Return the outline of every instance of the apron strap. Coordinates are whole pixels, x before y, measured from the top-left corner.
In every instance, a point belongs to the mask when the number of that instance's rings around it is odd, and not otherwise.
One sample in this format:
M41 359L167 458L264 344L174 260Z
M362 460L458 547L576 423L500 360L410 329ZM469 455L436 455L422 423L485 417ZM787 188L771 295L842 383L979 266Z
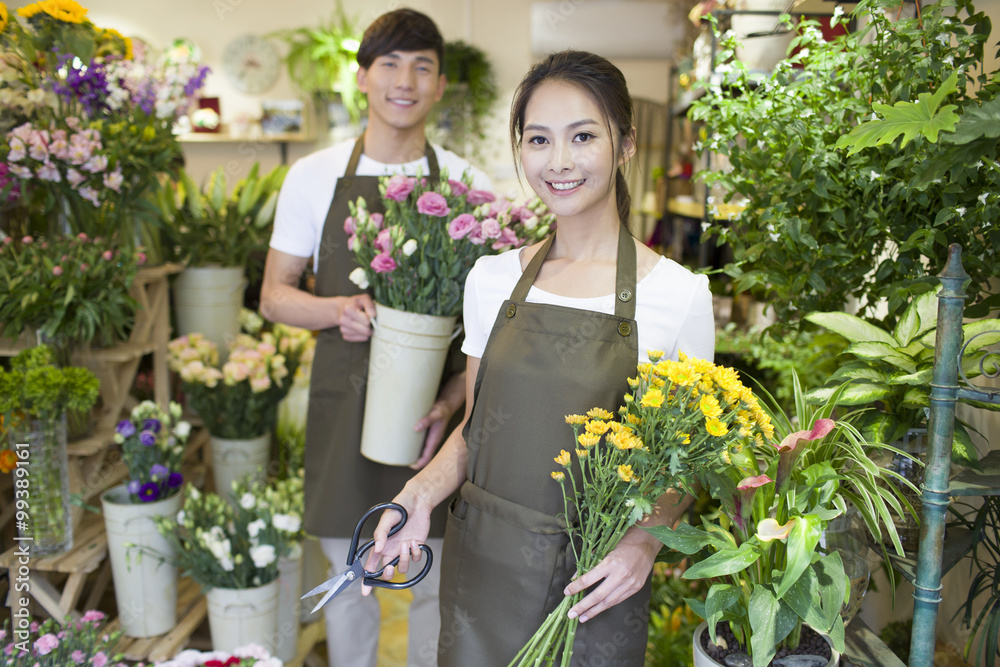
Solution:
M350 158L344 173L344 177L354 177L363 151L364 141L364 133L356 141ZM440 178L440 172L436 154L429 141L425 141L425 150L424 154L428 161L429 173L429 178L431 182L437 182Z
M635 295L637 262L635 245L631 233L622 225L619 230L616 274L615 303L615 317L635 319ZM532 258L522 274L510 296L511 301L524 302L551 247L555 236L554 231Z

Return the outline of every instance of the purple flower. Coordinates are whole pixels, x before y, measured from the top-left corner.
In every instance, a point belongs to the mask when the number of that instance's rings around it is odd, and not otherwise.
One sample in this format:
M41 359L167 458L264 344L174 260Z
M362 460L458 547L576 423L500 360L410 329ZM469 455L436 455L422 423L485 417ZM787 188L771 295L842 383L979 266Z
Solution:
M202 87L207 76L210 71L210 67L202 65L198 68L198 73L192 78L188 82L184 87L184 94L189 97L193 95L196 91Z
M168 488L178 488L182 483L183 479L183 475L178 472L174 472L169 474L168 481Z
M161 424L159 420L152 418L146 419L143 423L143 430L151 431L154 433L159 433L161 428Z
M482 204L493 202L496 198L494 194L488 191L480 190L471 190L468 194L467 199L467 203L472 206L478 206Z
M153 432L147 431L143 431L140 436L140 442L145 446L150 447L156 444L156 437Z
M141 482L137 479L133 479L128 483L127 488L128 492L132 495L135 495L139 494L141 487Z
M154 482L149 482L141 486L141 488L138 495L143 502L151 502L157 500L160 494L159 487Z
M134 424L129 420L121 420L116 427L116 432L126 439L135 435L137 430Z
M160 481L168 477L170 473L169 468L162 464L157 463L151 466L150 470L150 474L153 481Z

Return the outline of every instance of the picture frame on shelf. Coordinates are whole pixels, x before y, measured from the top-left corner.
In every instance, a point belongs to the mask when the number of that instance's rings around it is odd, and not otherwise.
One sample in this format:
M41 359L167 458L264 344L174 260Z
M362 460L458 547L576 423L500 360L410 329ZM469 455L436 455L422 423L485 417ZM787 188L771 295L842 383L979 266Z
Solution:
M305 116L304 101L296 99L287 99L283 100L266 100L262 102L261 129L264 136L271 136L275 135L301 133L305 131Z

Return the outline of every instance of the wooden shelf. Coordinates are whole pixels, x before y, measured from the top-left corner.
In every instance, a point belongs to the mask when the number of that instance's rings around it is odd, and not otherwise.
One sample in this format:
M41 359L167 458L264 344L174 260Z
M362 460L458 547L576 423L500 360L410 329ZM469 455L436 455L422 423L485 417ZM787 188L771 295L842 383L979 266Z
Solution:
M177 625L165 634L147 638L133 638L123 634L112 653L122 653L127 660L160 662L171 658L186 645L191 635L201 624L207 614L207 603L199 585L188 577L182 577L178 583L177 612ZM121 629L120 620L115 617L108 626L108 632L113 632Z

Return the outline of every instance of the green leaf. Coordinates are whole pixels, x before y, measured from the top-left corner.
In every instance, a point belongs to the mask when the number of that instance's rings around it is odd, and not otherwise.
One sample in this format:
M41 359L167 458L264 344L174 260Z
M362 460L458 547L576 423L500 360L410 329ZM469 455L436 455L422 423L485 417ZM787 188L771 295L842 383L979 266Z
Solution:
M775 591L775 595L779 600L799 578L810 565L813 553L822 533L820 518L814 515L805 515L797 518L786 541L786 564L779 583Z
M967 104L959 122L953 134L948 137L949 143L964 144L982 138L995 138L1000 137L1000 97L995 97L979 106L977 100L970 100Z
M836 333L854 343L872 341L877 341L895 347L899 346L898 341L884 330L858 317L841 312L817 312L806 315L805 319L811 322Z
M778 601L766 587L757 585L752 592L748 612L752 628L751 649L754 667L764 667L770 663L776 652L776 641L778 613L780 606Z
M820 585L819 579L813 567L809 567L802 575L790 588L782 600L807 624L815 628L824 629L828 626L821 608Z
M862 405L885 399L895 393L893 389L883 384L874 384L862 382L851 382L844 390L837 402L841 405ZM806 396L810 404L824 404L830 400L841 387L827 387L809 391Z
M916 364L914 359L902 353L897 346L874 341L851 343L844 352L852 354L858 357L872 361L885 361L907 372L916 372Z
M917 136L922 135L931 143L937 142L939 132L954 130L960 119L953 111L959 107L955 105L940 106L946 97L957 90L957 72L953 72L935 93L924 92L919 94L916 102L901 101L892 106L877 103L873 104L873 109L882 115L883 119L870 120L856 127L847 135L840 138L835 146L840 149L849 147L848 156L852 155L864 148L887 144L902 136L900 148L904 147Z
M716 584L711 587L705 601L705 610L708 616L706 619L710 626L714 626L721 618L724 612L738 602L741 596L741 589L737 586L730 584Z
M666 526L643 527L641 528L656 538L662 543L670 548L689 555L695 554L713 542L713 538L703 531L685 523L680 523L676 529L672 529Z
M834 551L818 559L813 565L820 586L816 592L826 622L818 628L825 632L829 632L839 619L840 612L848 590L848 580L844 570L842 558L838 552Z
M730 550L720 551L688 568L681 578L688 579L698 579L729 575L742 571L760 558L761 552L747 541L736 550Z
M990 346L1000 342L1000 319L987 319L969 323L963 326L963 334L964 340L968 345L965 349L965 354L969 355Z
M965 428L962 424L956 422L954 425L954 433L952 447L951 462L957 464L972 468L976 470L981 470L981 468L976 450L970 436Z

